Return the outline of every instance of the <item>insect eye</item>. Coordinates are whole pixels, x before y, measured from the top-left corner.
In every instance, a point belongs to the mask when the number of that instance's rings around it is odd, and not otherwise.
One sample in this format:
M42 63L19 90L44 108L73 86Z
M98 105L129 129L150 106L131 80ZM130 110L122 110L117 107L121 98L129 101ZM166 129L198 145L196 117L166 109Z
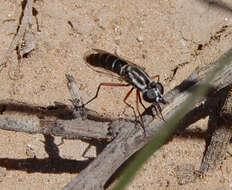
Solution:
M164 93L164 89L161 83L157 82L159 83L156 83L156 87L160 92L162 95Z
M150 88L156 88L157 83L153 81L150 83Z
M151 89L149 90L147 90L147 91L143 93L143 99L146 101L151 103L156 101L156 97L157 97L153 90Z

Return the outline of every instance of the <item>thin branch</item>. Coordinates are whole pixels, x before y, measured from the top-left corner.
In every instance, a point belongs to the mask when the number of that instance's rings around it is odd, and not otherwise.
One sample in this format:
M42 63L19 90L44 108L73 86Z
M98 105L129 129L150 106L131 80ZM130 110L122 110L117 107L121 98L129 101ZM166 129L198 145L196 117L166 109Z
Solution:
M26 3L23 13L20 26L19 26L18 30L9 47L4 56L0 58L0 70L1 72L2 68L6 66L6 64L10 57L12 53L16 48L16 47L20 45L24 37L26 31L29 26L32 22L32 8L33 0L27 0Z
M20 59L25 55L30 53L35 47L35 38L32 27L33 25L33 10L32 3L33 5L33 0L27 0L27 5L26 5L28 10L26 11L26 15L23 16L26 16L27 20L26 19L27 23L26 22L27 27L25 29L23 39L22 39L20 44L19 45L19 53Z
M66 74L66 78L68 82L67 81L67 86L72 99L71 100L72 103L74 107L74 109L73 116L74 114L75 118L79 118L86 119L87 117L87 113L85 108L84 108L82 99L79 94L77 89L77 85L75 81L73 76L69 75Z
M208 130L211 131L211 137L210 142L205 153L203 160L200 167L200 171L201 173L205 173L210 170L213 170L220 167L221 166L226 154L227 148L229 144L232 135L232 131L231 127L232 123L232 85L229 85L226 90L227 90L227 96L224 98L224 102L220 102L221 104L220 106L218 103L217 109L215 109L211 114L210 113Z

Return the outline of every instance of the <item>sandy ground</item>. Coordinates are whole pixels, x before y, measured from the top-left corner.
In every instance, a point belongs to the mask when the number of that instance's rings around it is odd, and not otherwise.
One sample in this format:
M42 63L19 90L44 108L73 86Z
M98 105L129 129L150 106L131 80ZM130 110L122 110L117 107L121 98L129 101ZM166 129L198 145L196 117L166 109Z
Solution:
M110 82L114 80L103 75L95 73L86 66L83 60L84 53L94 47L117 53L122 56L144 67L151 76L159 74L166 91L170 90L182 81L198 66L204 65L216 59L232 46L232 10L226 7L227 3L215 4L211 1L195 0L158 1L150 0L104 0L100 1L92 0L87 1L83 0L56 0L50 1L36 0L34 6L38 13L34 21L38 20L39 32L35 23L34 27L36 36L36 48L29 57L24 59L21 68L22 79L12 80L11 76L15 69L16 59L14 55L0 74L0 99L12 99L32 104L47 106L53 105L55 101L70 105L69 96L66 86L65 74L72 74L78 83L81 95L85 101L95 94L97 86L100 82ZM79 168L63 170L59 170L56 165L47 165L47 154L44 148L44 137L40 135L30 135L22 133L9 132L0 130L0 186L2 190L25 189L41 189L46 190L59 189L67 183L80 172ZM196 136L183 137L179 136L174 138L166 144L155 154L149 160L138 173L133 182L128 186L127 190L141 189L145 190L158 189L226 190L232 188L232 156L227 155L222 168L193 183L179 185L175 172L178 165L187 164L192 164L199 169L205 146L205 140ZM0 8L0 56L4 55L16 31L21 12L21 0L2 0ZM101 91L99 98L87 106L99 112L124 117L132 114L121 101L129 89L106 88ZM66 140L64 144L58 148L64 164L81 165L81 161L86 160L80 156L88 145L79 141ZM193 130L202 131L207 128L207 118L190 126ZM27 158L36 157L31 167L27 162ZM55 138L55 143L60 144L61 138ZM93 156L96 150L92 149L89 154ZM23 162L26 166L20 167ZM134 103L133 96L130 101ZM175 69L177 73L173 76Z

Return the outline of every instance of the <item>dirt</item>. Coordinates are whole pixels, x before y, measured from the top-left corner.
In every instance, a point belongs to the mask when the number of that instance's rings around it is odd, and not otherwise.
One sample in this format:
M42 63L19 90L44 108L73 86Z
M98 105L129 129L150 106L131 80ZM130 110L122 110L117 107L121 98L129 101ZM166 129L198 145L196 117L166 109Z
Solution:
M33 5L38 14L33 19L33 23L39 23L33 25L36 38L36 48L28 57L24 58L20 70L22 78L12 79L11 75L15 70L17 63L15 53L0 74L0 99L13 99L19 101L43 106L54 105L54 101L69 105L70 97L66 85L65 73L73 75L78 83L82 98L86 101L95 94L98 84L102 82L112 82L116 80L97 73L87 67L83 59L84 54L92 48L102 49L119 55L145 68L150 75L160 75L160 80L164 86L166 92L176 86L183 80L198 66L205 65L215 60L231 47L232 39L232 14L229 1L179 0L175 1L131 0L74 1L56 0L52 1L36 0ZM25 189L59 189L69 182L85 165L84 159L81 155L88 145L80 141L74 140L66 140L64 144L59 147L59 154L63 164L69 166L73 164L79 165L80 169L68 167L62 171L55 163L48 166L48 155L44 148L44 137L40 135L31 135L0 130L0 184L2 190ZM197 135L193 135L188 137L176 136L155 153L137 174L134 180L126 189L142 189L146 190L157 189L183 189L190 190L205 189L226 190L232 188L232 158L228 153L221 168L202 178L197 178L195 182L179 185L175 170L181 165L190 164L199 170L205 146L205 140ZM1 1L0 12L0 57L4 55L16 32L22 9L21 5L22 1L16 0ZM99 97L93 102L87 106L101 113L106 113L116 117L120 116L127 117L133 113L121 102L129 89L105 87L100 93ZM204 131L207 127L207 117L189 127L197 131ZM89 153L91 157L96 154L93 148ZM55 137L55 143L59 144L61 139ZM134 103L133 95L129 102ZM22 117L29 117L27 114Z

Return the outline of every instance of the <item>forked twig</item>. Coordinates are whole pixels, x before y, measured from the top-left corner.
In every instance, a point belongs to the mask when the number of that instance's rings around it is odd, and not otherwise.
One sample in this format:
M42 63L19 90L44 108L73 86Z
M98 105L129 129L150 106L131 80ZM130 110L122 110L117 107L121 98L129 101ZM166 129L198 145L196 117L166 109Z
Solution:
M232 123L232 84L225 89L226 93L227 91L225 98L218 104L217 109L213 109L215 110L210 114L209 119L209 123L208 130L211 131L211 138L200 167L200 172L205 173L210 170L212 170L220 167L226 155L227 148L229 144L230 140L232 136L232 127L231 129Z

